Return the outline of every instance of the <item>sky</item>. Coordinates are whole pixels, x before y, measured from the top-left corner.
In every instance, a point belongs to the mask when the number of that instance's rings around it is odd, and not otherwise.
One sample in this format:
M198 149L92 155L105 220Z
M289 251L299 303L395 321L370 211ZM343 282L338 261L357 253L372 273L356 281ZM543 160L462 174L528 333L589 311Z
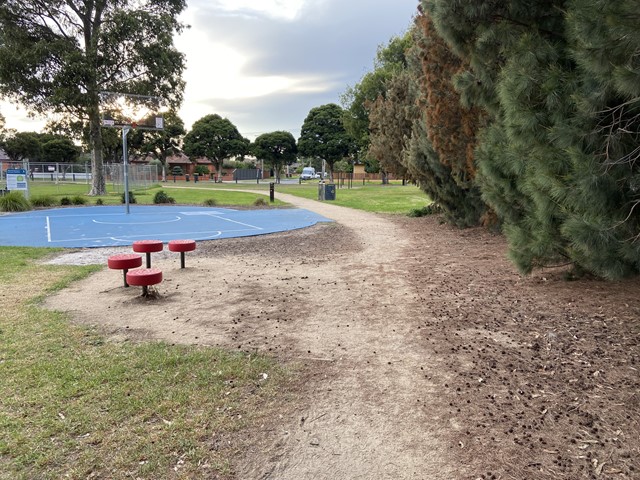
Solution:
M356 84L366 72L372 70L377 48L407 30L417 9L417 0L190 0L181 20L190 26L175 41L176 48L186 55L184 100L179 113L188 130L195 120L209 114L218 114L235 124L242 135L252 140L258 135L278 130L290 131L297 139L302 124L310 109L328 103L340 103L340 96L348 87ZM28 118L25 112L0 101L0 110L6 119L6 127L22 131L40 131L46 120Z

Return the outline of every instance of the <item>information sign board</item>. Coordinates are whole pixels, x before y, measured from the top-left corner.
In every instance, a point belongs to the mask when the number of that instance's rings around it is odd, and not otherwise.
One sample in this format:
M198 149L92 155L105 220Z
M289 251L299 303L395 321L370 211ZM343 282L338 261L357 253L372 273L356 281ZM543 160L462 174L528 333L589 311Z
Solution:
M16 190L28 191L27 174L26 169L7 169L6 172L7 190L11 191Z

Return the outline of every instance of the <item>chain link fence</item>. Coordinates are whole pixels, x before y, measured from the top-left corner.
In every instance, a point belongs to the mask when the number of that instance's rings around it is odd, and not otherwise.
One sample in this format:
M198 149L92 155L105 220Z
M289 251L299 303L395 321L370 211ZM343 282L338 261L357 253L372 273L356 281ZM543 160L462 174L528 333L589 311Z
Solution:
M31 182L40 183L85 183L90 190L92 179L91 163L75 163L71 164L61 163L21 162L6 162L0 161L0 188L6 188L6 170L10 168L22 168L26 170ZM159 170L157 165L136 165L128 165L130 189L149 188L158 182ZM120 193L124 191L124 164L103 164L103 170L106 184L111 186L114 192Z

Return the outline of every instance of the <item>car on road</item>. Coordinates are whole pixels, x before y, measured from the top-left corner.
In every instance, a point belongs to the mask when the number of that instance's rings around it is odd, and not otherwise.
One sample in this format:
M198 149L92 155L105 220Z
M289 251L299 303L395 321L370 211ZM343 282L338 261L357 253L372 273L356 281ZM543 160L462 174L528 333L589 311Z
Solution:
M304 167L302 171L300 176L300 180L309 180L317 178L319 178L316 173L315 168L311 167Z

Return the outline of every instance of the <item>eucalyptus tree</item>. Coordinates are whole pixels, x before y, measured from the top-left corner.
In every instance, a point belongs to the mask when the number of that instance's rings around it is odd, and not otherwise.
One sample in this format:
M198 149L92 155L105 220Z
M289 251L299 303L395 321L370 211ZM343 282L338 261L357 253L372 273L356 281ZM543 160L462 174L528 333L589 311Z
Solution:
M105 91L161 96L170 106L177 107L181 102L184 83L181 77L184 67L184 55L173 46L173 36L184 29L177 16L187 7L184 0L36 0L6 0L0 3L0 95L21 104L31 111L44 114L55 113L69 115L89 125L93 177L91 195L105 194L105 182L102 172L103 152L100 111L100 92Z

